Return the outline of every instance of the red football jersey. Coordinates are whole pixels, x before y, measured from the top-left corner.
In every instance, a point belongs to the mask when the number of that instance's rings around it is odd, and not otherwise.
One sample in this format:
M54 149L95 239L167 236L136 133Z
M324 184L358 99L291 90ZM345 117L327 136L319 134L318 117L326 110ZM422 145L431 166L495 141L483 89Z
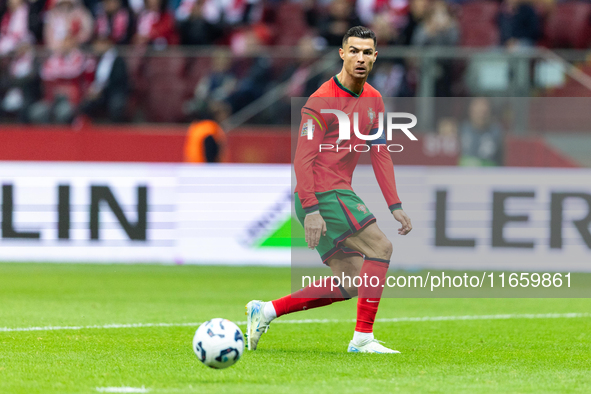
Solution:
M379 126L379 112L384 113L384 104L380 93L367 82L359 96L343 86L335 75L331 80L324 83L309 99L301 111L302 117L299 129L297 148L295 153L294 166L297 182L296 191L306 212L312 212L318 209L318 201L314 193L338 189L352 190L351 182L353 173L361 153L368 150L371 157L371 163L379 185L390 209L393 210L401 207L401 202L397 194L392 159L385 145L386 141L383 137L373 141L362 140L354 132L354 113L358 114L358 130L361 135L368 135L376 133ZM347 114L350 120L350 139L339 140L339 124L336 114L321 113L322 109L337 109ZM311 119L312 123L307 122Z

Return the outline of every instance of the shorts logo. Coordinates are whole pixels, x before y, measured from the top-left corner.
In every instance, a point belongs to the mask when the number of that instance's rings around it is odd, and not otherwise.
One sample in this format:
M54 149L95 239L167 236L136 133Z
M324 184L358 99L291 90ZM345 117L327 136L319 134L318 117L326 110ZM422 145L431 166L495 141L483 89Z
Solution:
M311 122L305 122L303 126L301 132L301 136L308 136L309 133L312 137L313 136L315 125ZM311 125L311 129L310 127Z
M367 210L366 206L362 204L358 204L357 207L357 209L365 214L367 214Z

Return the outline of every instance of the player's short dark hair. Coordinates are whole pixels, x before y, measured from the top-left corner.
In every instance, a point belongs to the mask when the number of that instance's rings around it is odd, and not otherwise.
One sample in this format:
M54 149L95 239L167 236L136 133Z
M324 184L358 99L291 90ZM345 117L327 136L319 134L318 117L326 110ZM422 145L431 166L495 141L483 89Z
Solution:
M343 38L342 44L343 48L347 42L349 37L356 37L364 39L373 39L375 48L377 44L376 34L370 29L364 26L356 26L349 29Z

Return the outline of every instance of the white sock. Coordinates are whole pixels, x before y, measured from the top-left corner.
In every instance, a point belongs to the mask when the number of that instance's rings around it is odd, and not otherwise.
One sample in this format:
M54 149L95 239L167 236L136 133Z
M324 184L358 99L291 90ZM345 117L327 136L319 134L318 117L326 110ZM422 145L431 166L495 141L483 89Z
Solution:
M273 304L272 302L266 302L264 307L263 309L263 313L265 317L268 321L270 321L276 318L277 318L277 314Z
M374 339L373 331L372 333L368 333L360 332L355 331L354 334L353 338L353 342L358 345L363 345Z

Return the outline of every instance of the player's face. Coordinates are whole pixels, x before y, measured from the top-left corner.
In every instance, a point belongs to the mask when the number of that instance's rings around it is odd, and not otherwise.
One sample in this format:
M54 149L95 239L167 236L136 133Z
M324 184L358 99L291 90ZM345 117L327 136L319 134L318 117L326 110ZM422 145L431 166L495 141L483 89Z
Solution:
M373 39L365 39L357 37L349 37L344 47L339 50L340 55L344 62L345 71L354 78L367 78L377 57L377 52L375 49Z

